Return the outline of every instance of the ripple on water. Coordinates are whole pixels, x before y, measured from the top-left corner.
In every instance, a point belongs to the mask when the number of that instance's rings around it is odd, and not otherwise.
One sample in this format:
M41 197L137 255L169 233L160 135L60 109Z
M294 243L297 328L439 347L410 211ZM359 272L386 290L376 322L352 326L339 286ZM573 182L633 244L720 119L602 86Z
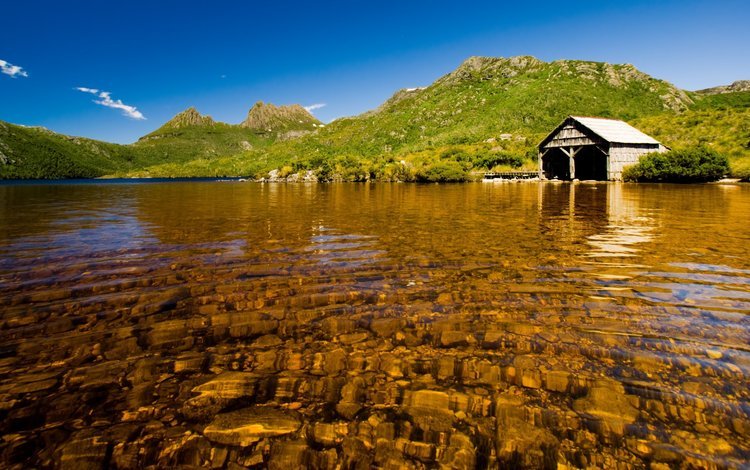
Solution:
M457 466L537 467L540 462L571 467L746 467L750 458L750 274L747 237L750 190L727 191L708 186L554 185L280 185L176 183L43 189L0 187L8 203L0 208L0 460L8 466L106 465L133 468L148 466L310 465L431 466L451 461ZM245 416L247 423L224 418Z

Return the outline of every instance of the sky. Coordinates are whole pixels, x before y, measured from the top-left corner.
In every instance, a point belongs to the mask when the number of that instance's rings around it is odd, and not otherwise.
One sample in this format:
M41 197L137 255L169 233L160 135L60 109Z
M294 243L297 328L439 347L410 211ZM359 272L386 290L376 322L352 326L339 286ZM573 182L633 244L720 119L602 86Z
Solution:
M29 0L3 3L0 16L0 120L19 124L43 126L58 132L127 144L150 132L190 105L220 121L239 124L255 101L308 106L323 122L372 110L399 89L428 85L471 56L507 57L530 54L542 60L575 59L634 64L640 70L691 91L750 78L750 3L746 0L655 0L554 2L405 0L358 1L176 1L172 0L50 1Z

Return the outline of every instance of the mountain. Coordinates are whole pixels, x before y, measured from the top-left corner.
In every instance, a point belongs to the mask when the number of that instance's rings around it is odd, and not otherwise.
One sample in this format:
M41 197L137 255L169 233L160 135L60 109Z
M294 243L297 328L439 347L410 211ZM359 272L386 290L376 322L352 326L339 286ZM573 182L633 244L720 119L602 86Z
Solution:
M276 106L270 103L267 104L259 100L249 111L246 118L240 125L241 127L251 129L259 133L267 134L274 133L282 135L297 131L297 135L303 135L298 132L308 132L314 130L323 124L304 108L298 104L286 106Z
M0 121L0 179L75 178L87 178L101 176L118 171L128 171L141 164L148 164L151 162L138 162L125 146L98 141L91 139L61 135L40 127L20 126Z
M742 92L746 92L750 91L750 80L738 80L729 85L714 87L706 89L700 90L696 93L708 95L728 93Z
M193 107L191 107L176 115L155 132L166 131L172 129L177 129L194 126L212 126L217 123L209 116L202 115Z
M255 105L248 115L251 124L262 117L267 124L262 132L249 125L233 125L215 121L209 116L202 115L193 106L179 113L157 129L130 145L120 145L89 139L58 134L43 128L20 126L0 121L0 179L28 179L91 178L109 175L166 176L180 176L182 166L192 161L200 164L202 175L221 176L231 173L231 167L222 167L215 162L217 157L235 154L252 149L264 148L278 139L290 139L314 129L321 124L299 105L280 107L265 104L259 113ZM159 168L155 174L149 171L153 167Z
M695 104L692 94L637 70L634 66L570 60L545 62L529 56L508 58L472 57L427 87L400 90L376 110L355 117L339 119L314 133L290 142L279 142L261 151L250 151L232 158L233 165L250 172L268 170L257 165L259 159L276 168L288 166L294 171L312 169L326 176L342 174L344 179L371 177L387 179L428 179L431 167L449 168L445 172L465 175L467 171L497 165L535 167L535 144L569 114L610 117L628 120L665 113L677 115Z
M195 108L191 107L179 113L156 130L142 137L135 143L130 146L155 164L165 166L161 173L178 171L180 166L192 160L199 160L206 167L206 171L212 171L211 175L217 175L218 169L212 167L216 157L237 153L254 148L263 148L274 141L270 136L262 135L240 126L215 121L209 116L201 115ZM140 176L151 176L150 172L145 168L132 173Z
M66 137L15 129L11 134L27 136L23 139L6 137L8 133L0 127L0 150L10 163L0 164L0 177L8 177L8 168L24 167L26 159L16 148L20 142L41 161L46 154L50 162L64 161L70 151L75 155L70 172L53 171L49 175L123 174L133 176L214 176L218 175L263 176L277 168L276 174L287 175L312 170L322 179L365 180L461 180L482 169L536 169L536 144L567 115L603 116L626 120L659 138L668 146L711 144L737 161L750 161L747 110L749 91L730 91L744 87L739 81L720 92L689 92L641 72L632 65L570 60L545 62L529 56L505 58L472 57L427 87L401 89L375 110L323 125L300 105L280 106L258 102L251 108L245 120L238 125L217 122L191 108L177 115L163 126L128 147L80 139L73 145ZM37 138L41 148L28 147Z
M235 165L223 165L218 159L223 156L237 154L244 151L263 149L278 141L291 140L309 133L323 125L300 105L279 106L257 102L249 111L246 119L237 125L214 121L211 117L202 115L192 107L178 114L158 129L138 140L133 146L142 154L147 155L154 165L128 172L132 176L194 176L192 172L186 170L186 165L191 162L201 167L200 174L204 176L221 176L231 174L236 174Z

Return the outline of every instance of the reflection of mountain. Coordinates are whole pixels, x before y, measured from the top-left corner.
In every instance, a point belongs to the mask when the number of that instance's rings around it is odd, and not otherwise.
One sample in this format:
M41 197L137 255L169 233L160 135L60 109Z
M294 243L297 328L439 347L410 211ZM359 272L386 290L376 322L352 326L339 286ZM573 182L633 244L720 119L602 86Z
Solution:
M312 221L315 216L314 198L311 193L316 190L311 185L259 185L227 182L229 183L176 183L138 186L135 195L139 218L162 243L195 245L221 243L237 240L242 240L254 244L286 240L291 243L309 238Z
M114 197L114 187L107 185L64 184L36 184L0 185L0 242L15 240L24 237L45 235L66 225L66 221L81 216L80 223L93 223L97 215L105 216L116 208L123 209L128 205Z
M22 252L41 253L49 257L88 257L108 251L128 249L137 250L144 240L152 243L146 230L141 225L132 204L132 187L128 186L104 184L42 184L34 185L0 186L0 247L7 252L7 257L16 259L13 263L18 263L16 255Z

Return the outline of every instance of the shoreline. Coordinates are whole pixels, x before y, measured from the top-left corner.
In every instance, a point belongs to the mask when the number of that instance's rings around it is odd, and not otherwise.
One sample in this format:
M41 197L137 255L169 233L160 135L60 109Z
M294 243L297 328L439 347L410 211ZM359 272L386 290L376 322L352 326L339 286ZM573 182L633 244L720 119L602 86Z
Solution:
M71 185L103 185L181 183L191 182L196 183L210 183L217 182L240 183L277 184L413 184L421 185L444 184L472 184L476 183L491 184L534 183L561 184L637 184L641 185L672 184L681 186L686 185L744 185L750 183L736 178L725 178L717 181L701 183L642 182L641 183L617 181L581 180L543 180L538 178L528 179L481 179L470 181L445 181L441 182L419 181L383 181L379 180L357 181L323 181L301 180L294 181L244 178L245 177L177 177L173 178L157 177L140 177L138 178L99 178L77 179L18 179L0 180L0 186Z

